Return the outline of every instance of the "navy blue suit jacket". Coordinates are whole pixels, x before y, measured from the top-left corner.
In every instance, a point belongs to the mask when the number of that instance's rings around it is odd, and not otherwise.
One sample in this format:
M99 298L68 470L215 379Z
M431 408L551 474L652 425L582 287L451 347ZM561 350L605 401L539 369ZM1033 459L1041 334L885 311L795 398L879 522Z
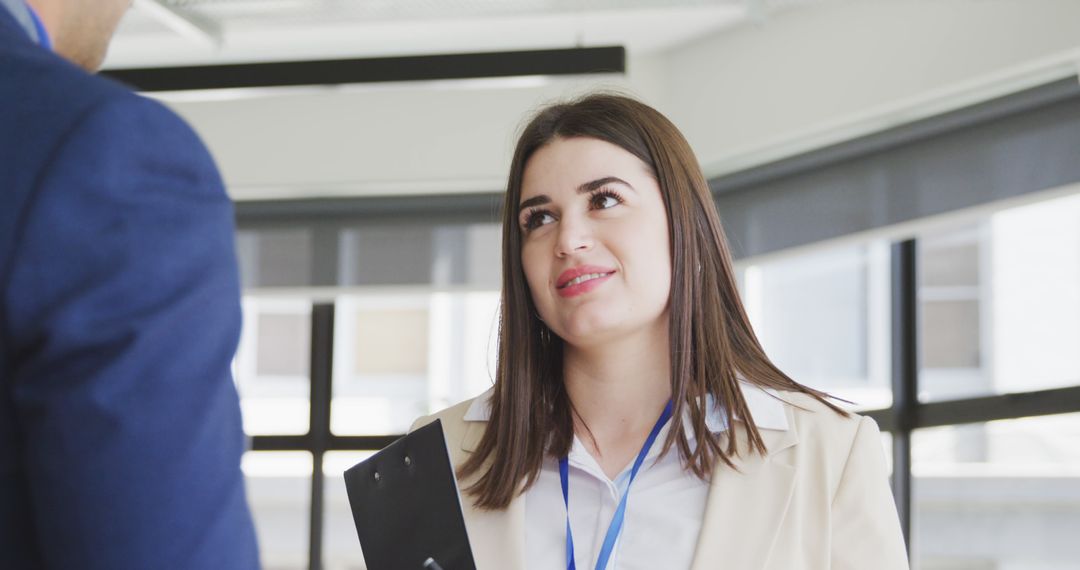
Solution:
M33 43L6 10L0 7L0 569L67 568L113 570L221 569L242 570L258 567L258 554L239 464L244 445L238 398L229 372L240 329L239 289L234 249L233 211L212 160L192 130L166 108L105 79L93 77Z

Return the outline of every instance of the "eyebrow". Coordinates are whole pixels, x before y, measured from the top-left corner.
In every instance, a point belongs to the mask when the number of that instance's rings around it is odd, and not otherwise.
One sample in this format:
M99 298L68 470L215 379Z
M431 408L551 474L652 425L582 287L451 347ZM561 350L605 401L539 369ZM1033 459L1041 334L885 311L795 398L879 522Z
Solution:
M606 176L580 185L575 191L579 194L592 192L606 185L614 183L620 184L632 189L634 187L627 182L617 177L611 176ZM542 194L528 199L520 203L519 208L519 213L528 208L539 205L551 203L550 197Z

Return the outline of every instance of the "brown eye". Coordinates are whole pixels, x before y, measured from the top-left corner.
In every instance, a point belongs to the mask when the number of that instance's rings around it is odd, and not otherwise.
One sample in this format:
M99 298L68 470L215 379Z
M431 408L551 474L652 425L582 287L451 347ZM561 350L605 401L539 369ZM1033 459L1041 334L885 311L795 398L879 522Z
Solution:
M550 212L543 210L537 210L529 213L526 217L524 228L529 231L533 230L554 221L554 217Z
M622 199L616 192L609 190L599 190L590 197L591 208L599 210L608 209L623 203Z

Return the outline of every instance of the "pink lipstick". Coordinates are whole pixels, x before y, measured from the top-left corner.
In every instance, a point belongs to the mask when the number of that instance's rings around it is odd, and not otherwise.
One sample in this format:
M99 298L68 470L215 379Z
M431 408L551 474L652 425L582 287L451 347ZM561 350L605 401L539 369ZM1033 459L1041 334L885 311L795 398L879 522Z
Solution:
M558 277L556 288L559 295L568 298L587 293L600 285L613 275L615 270L611 268L587 265L583 265L566 270Z

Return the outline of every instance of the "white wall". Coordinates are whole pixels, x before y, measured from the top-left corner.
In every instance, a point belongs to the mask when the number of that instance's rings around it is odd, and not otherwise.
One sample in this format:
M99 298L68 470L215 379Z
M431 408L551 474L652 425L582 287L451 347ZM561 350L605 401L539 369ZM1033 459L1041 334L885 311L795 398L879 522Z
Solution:
M433 86L421 83L232 100L172 103L204 137L221 164L232 195L238 200L283 197L484 191L501 190L516 130L530 110L547 101L600 85L626 89L666 112L689 138L709 176L737 170L1059 78L1075 76L1080 60L1080 0L953 0L897 2L868 1L831 2L773 13L759 22L724 31L653 56L630 58L627 75L620 78L561 80L542 86L484 88Z
M671 53L667 79L670 95L664 107L690 140L710 176L898 124L1062 77L1076 75L1080 60L1080 2L1074 0L956 0L895 2L865 0L856 2L836 2L781 12L763 22L704 39Z
M293 197L304 195L365 195L444 192L488 192L503 189L516 132L529 112L545 103L599 86L628 92L655 103L657 90L651 81L654 66L649 59L631 60L628 75L555 80L539 86L536 79L525 78L518 87L505 81L490 82L498 87L477 86L475 82L432 84L415 83L288 93L232 100L176 103L172 105L196 127L216 156L234 199Z

